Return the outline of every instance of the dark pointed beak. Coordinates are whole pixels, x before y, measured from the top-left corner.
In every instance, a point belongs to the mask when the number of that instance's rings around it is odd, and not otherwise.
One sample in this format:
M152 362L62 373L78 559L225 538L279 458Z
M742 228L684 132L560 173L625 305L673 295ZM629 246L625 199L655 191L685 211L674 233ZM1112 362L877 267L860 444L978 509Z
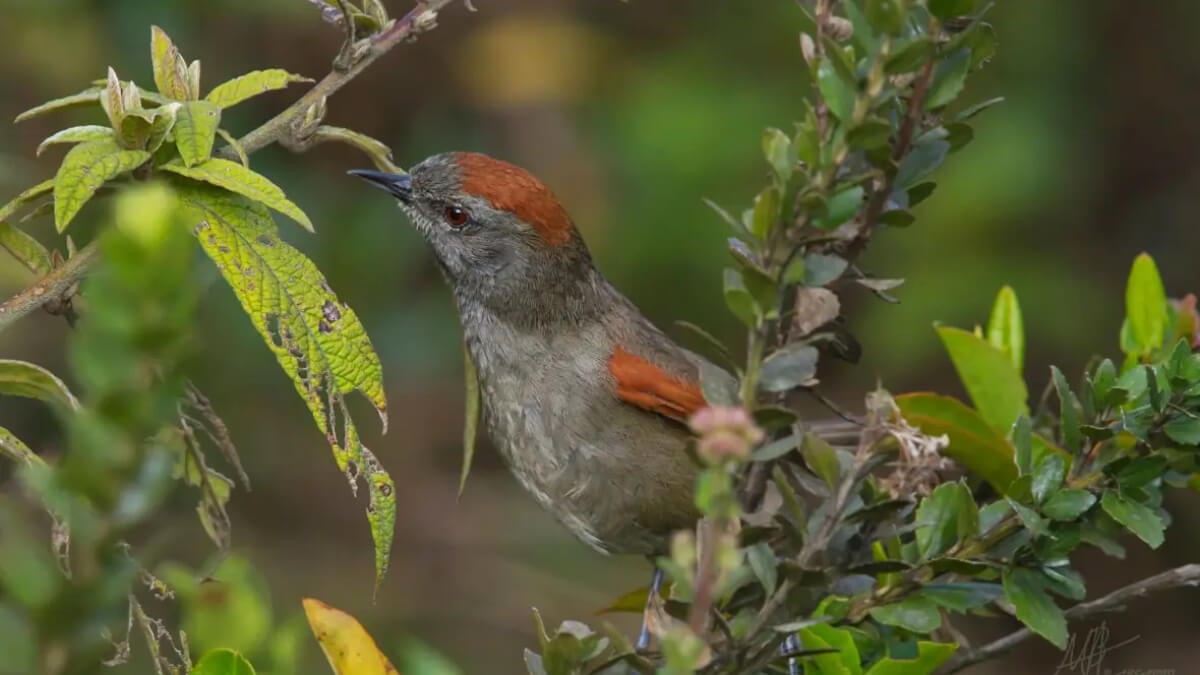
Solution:
M410 201L412 193L411 179L408 174L395 174L371 170L357 169L347 172L365 180L377 188L384 190L406 203Z

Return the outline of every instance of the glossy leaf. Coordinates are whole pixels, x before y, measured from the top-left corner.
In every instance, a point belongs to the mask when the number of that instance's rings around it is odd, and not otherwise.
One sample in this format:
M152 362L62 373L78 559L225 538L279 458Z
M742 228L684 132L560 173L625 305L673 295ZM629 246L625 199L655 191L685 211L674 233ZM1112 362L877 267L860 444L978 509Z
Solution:
M895 402L901 410L906 420L928 434L936 436L944 434L948 436L950 443L943 453L963 464L972 472L990 482L997 491L1004 493L1017 475L1013 459L1012 446L977 413L955 399L930 393L915 393L895 397Z
M213 103L222 108L227 108L259 94L284 88L290 83L313 82L310 78L293 74L281 69L268 69L249 72L218 85L205 96L204 100Z
M953 18L968 15L974 10L975 0L930 0L928 4L930 13L942 21Z
M934 558L946 551L958 541L974 537L978 534L979 520L978 511L974 501L966 487L959 483L944 483L922 500L916 512L916 534L917 550L922 559Z
M981 416L995 429L1007 432L1019 415L1028 415L1029 411L1026 402L1028 395L1024 381L1005 353L972 333L952 327L938 326L936 329L951 358L959 377Z
M1072 520L1080 516L1095 504L1097 498L1091 492L1081 489L1069 488L1060 490L1051 495L1042 508L1043 512L1049 517L1055 520L1064 521Z
M118 145L114 138L85 141L67 153L54 179L54 210L56 227L59 232L63 232L77 213L105 182L142 165L149 159L150 153L140 150L127 150Z
M818 88L830 112L838 119L844 122L851 118L853 111L856 91L852 83L846 81L837 71L830 59L838 59L839 55L827 55L818 66L817 79Z
M903 659L889 656L879 660L867 671L865 675L930 675L952 656L959 646L953 643L940 643L920 641L917 644L917 657L912 659Z
M1114 520L1125 527L1152 548L1157 548L1163 543L1165 526L1161 519L1153 509L1111 491L1105 493L1101 500L1101 505L1105 512Z
M1018 373L1023 370L1025 350L1025 339L1022 315L1016 294L1010 286L1004 286L1000 290L995 301L989 320L986 333L988 342L1008 356Z
M1032 571L1018 568L1004 571L1003 584L1006 599L1013 605L1017 618L1034 632L1043 637L1060 649L1065 649L1067 644L1067 625L1062 611L1044 590L1043 583L1038 574Z
M822 675L832 675L837 672L847 675L862 675L861 658L853 637L848 631L821 623L817 623L799 630L800 639L806 649L831 649L837 651L822 655L816 655L809 657L819 668Z
M185 166L192 167L204 163L210 158L221 116L220 106L207 101L190 101L180 106L176 113L174 127L176 147Z
M1126 290L1126 311L1129 330L1137 354L1141 356L1149 355L1162 346L1168 323L1168 306L1164 287L1155 262L1147 253L1141 253L1134 261L1128 279Z
M79 402L59 378L45 368L25 361L2 359L0 363L0 395L13 395L37 399L51 404L63 411L74 411L80 408Z
M216 649L206 653L191 670L191 675L255 675L255 668L243 657L231 649Z
M1042 503L1059 488L1065 475L1065 462L1061 456L1051 453L1043 456L1037 466L1032 477L1032 492L1034 499L1037 503Z
M163 165L159 169L172 173L223 188L261 203L290 217L311 232L314 227L305 213L295 204L288 200L282 189L263 176L244 167L237 163L217 158L213 158L192 168L173 161Z
M305 598L302 603L310 626L335 675L398 675L398 671L378 648L372 637L352 615L312 598Z

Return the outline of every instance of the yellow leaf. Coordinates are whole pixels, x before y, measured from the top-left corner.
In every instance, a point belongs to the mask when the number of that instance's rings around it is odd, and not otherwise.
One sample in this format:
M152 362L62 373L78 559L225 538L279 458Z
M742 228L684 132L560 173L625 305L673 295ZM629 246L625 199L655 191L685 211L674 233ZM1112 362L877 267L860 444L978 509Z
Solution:
M109 127L98 125L81 125L62 130L48 137L40 143L34 155L40 156L48 145L59 143L75 143L113 137L113 130Z
M78 105L88 104L97 102L105 91L103 87L96 86L75 94L52 100L34 107L23 112L15 118L13 122L20 122L42 114Z
M216 186L244 196L261 203L292 218L310 232L314 230L312 223L303 211L295 204L287 199L283 190L265 177L235 162L217 158L212 158L194 166L189 167L173 161L163 165L159 169ZM180 121L176 121L177 135Z
M0 247L7 250L30 271L39 276L43 276L51 272L51 264L48 252L38 241L23 231L3 221L0 221Z
M82 207L106 181L140 166L150 157L150 153L139 150L126 150L120 147L114 138L88 141L74 147L65 157L54 179L54 199L55 221L57 229L61 234Z
M268 69L250 72L227 81L214 88L204 99L225 108L229 107L264 92L281 89L294 82L312 82L311 79L290 73L281 69Z
M311 628L328 660L335 675L399 675L398 671L379 650L371 636L353 616L315 599L304 598L303 606Z
M174 126L177 149L185 165L191 167L204 162L209 159L220 120L222 110L216 105L206 101L191 101L184 104L176 111Z

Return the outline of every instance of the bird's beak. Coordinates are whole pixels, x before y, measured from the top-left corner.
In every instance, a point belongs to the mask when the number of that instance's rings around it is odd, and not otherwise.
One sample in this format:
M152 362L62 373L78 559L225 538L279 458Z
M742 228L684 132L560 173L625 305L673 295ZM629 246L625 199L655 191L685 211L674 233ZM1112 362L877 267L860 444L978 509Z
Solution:
M390 193L405 203L410 203L412 192L411 177L407 174L395 174L371 170L355 170L347 172L364 179L374 186Z

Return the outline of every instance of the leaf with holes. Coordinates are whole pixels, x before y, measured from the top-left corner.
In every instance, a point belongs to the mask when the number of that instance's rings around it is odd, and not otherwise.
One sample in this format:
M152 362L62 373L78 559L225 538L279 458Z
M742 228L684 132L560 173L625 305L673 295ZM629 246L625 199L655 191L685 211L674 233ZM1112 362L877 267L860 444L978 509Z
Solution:
M312 79L290 73L281 69L268 69L255 71L236 77L217 86L206 95L204 100L217 105L222 108L227 108L259 94L284 88L291 83L312 82Z
M210 158L221 115L220 106L207 101L191 101L180 106L175 115L174 129L176 146L185 165L190 168L205 162Z
M142 165L149 159L150 153L140 150L125 150L113 138L88 141L74 147L65 157L54 179L54 211L56 227L61 234L82 207L106 181Z
M59 407L64 411L78 410L80 406L76 398L59 378L45 368L25 361L0 359L0 395L12 395L38 399Z
M359 319L349 307L340 302L314 264L279 238L277 227L264 206L224 190L197 184L180 190L194 232L206 253L211 257L309 409L317 425L331 445L337 464L356 491L360 477L367 483L370 501L367 511L376 550L377 585L387 568L393 534L395 513L394 482L373 455L360 441L354 423L348 414L344 396L358 389L377 408L386 429L386 406L380 362Z
M244 196L261 203L290 217L309 231L313 232L313 225L304 212L295 204L288 200L282 189L265 177L237 163L217 158L212 158L202 164L192 167L188 167L175 161L162 165L160 169L182 176L213 185Z
M5 222L0 221L0 248L6 249L24 266L38 276L43 276L49 273L51 269L50 257L46 249L35 239L25 232Z

